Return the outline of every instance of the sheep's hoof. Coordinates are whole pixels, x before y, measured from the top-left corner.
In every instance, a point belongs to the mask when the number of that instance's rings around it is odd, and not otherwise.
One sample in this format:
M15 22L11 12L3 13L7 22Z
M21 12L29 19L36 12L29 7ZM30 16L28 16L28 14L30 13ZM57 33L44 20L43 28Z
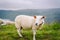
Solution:
M20 36L21 39L23 36Z

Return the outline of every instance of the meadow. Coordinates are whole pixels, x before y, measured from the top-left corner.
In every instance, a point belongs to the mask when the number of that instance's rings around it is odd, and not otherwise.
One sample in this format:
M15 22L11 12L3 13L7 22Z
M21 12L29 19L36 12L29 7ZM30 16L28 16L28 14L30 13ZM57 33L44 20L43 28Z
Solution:
M32 30L22 30L23 38L20 38L17 32L14 24L10 25L0 25L0 40L32 40L33 39L32 36L33 38ZM37 40L60 40L60 23L56 22L55 22L48 24L48 23L43 25L43 28L41 30L37 30L36 39Z

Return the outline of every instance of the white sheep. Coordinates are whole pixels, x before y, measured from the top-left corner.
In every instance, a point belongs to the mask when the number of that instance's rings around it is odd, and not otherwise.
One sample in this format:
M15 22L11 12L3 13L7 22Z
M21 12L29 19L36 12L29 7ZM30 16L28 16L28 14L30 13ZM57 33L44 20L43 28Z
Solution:
M33 40L37 40L35 39L36 31L36 30L40 28L43 23L44 25L44 20L45 16L30 16L24 15L20 15L16 17L15 20L15 25L17 29L17 31L20 37L23 37L20 32L21 32L21 27L23 29L27 29L31 28L33 32Z
M0 24L3 25L14 24L16 23L12 21L7 19L0 19L1 23Z

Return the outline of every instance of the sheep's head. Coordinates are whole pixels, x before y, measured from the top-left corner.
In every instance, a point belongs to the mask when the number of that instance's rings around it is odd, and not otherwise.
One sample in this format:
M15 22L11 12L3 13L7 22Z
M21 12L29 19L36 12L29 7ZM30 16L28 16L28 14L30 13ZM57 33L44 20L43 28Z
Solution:
M47 17L43 16L34 16L35 21L35 25L38 26L42 25L43 23L44 25L44 19Z

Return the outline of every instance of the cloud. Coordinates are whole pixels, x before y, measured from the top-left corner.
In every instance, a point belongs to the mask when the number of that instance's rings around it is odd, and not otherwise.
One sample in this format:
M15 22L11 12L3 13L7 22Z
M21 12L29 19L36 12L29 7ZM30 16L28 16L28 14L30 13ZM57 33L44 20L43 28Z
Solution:
M60 8L60 0L0 0L0 9L40 9L53 8Z

